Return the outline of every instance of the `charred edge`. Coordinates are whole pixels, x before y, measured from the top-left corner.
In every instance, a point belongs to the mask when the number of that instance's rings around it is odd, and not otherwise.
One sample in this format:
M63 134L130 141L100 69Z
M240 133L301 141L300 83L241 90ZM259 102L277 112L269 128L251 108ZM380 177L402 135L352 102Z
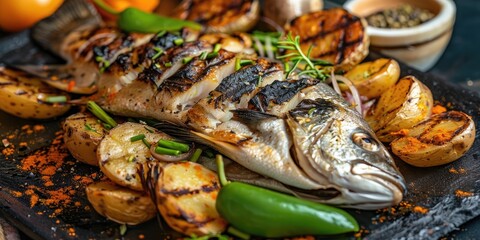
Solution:
M234 11L238 14L233 15L236 16L240 16L244 15L250 11L252 3L252 0L243 0L238 3L235 2L237 1L230 1L233 3L228 4L225 9L215 14L213 14L205 18L202 17L204 16L199 16L199 17L195 19L190 19L202 24L207 24L219 18L221 19L224 18L229 11ZM191 12L191 9L195 7L196 6L190 6L189 16ZM199 4L205 3L207 4L211 4L205 2L199 1Z
M195 214L193 213L189 213L180 208L176 208L179 212L179 214L168 214L169 217L178 220L187 222L187 223L198 227L202 227L209 223L214 221L216 219L214 218L208 218L201 220L196 218ZM189 226L181 225L177 225L177 227L188 229L189 229Z
M172 190L170 191L165 189L161 189L161 192L165 194L166 195L172 195L177 198L187 195L196 195L200 193L208 193L216 191L220 188L219 184L215 182L211 182L211 183L206 185L202 185L199 189L187 189L189 188Z
M221 93L221 95L213 100L217 109L221 103L229 98L233 102L238 102L244 94L249 93L255 90L256 86L256 81L258 81L260 71L257 66L253 66L240 70L224 79L221 84L214 90Z
M196 58L191 61L180 68L174 75L169 78L164 80L164 81L159 87L159 91L166 90L170 92L182 92L187 90L196 82L201 79L202 74L205 70L207 66L207 63L197 58Z
M297 81L279 81L277 80L270 84L266 86L253 97L249 102L249 109L265 112L271 102L277 105L281 104L290 100L300 91L306 87L312 85L308 79L303 78Z
M151 64L153 65L147 68L142 72L138 75L138 80L141 80L154 83L158 78L158 77L162 75L164 71L153 64Z

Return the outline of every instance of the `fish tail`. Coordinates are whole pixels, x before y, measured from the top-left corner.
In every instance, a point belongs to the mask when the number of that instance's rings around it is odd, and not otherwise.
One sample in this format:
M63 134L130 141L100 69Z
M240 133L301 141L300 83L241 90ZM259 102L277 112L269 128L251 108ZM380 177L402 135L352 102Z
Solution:
M80 29L85 26L89 26L100 25L102 22L101 18L94 6L87 1L83 0L70 0L64 2L58 10L52 15L36 24L32 30L32 38L42 47L62 57L62 43L66 35L74 30Z

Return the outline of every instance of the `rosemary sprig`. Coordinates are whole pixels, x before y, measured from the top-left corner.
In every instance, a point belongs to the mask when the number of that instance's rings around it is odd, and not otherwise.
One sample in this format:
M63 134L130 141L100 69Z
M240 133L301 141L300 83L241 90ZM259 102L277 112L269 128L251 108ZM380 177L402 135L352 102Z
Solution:
M300 37L298 36L293 37L290 32L287 36L286 40L278 41L277 46L280 49L289 50L290 52L284 55L278 56L276 58L284 60L285 65L288 65L286 73L287 79L289 75L297 69L301 69L299 75L303 74L312 76L312 77L323 80L327 78L328 76L323 69L319 69L325 66L331 66L331 64L325 61L317 59L311 59L310 56L312 49L312 44L306 53L303 52L300 45ZM300 67L301 65L306 65L302 70ZM292 67L289 62L294 62Z

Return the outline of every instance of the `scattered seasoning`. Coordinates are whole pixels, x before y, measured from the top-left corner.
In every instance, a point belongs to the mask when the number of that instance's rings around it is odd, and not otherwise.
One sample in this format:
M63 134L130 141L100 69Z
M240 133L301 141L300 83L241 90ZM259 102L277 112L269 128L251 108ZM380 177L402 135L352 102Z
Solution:
M465 174L466 172L467 171L463 168L459 168L458 170L452 167L452 168L449 169L449 172L455 174Z
M435 105L432 109L432 114L438 114L446 112L447 110L444 106L440 105Z
M422 206L416 205L406 201L402 201L396 206L386 208L378 210L377 209L377 213L381 213L376 217L372 219L372 224L379 224L396 219L398 216L402 216L407 214L414 213L423 214L427 214L429 210L428 208Z
M380 28L392 28L396 29L401 28L405 28L417 26L428 21L434 17L435 15L431 12L429 10L418 8L408 4L404 4L397 7L398 8L387 9L374 13L366 17L368 25Z
M391 132L390 131L390 135L398 137L403 137L408 135L409 131L409 129L400 129L399 131Z
M473 192L469 192L458 189L455 191L455 195L458 197L471 197L475 194Z

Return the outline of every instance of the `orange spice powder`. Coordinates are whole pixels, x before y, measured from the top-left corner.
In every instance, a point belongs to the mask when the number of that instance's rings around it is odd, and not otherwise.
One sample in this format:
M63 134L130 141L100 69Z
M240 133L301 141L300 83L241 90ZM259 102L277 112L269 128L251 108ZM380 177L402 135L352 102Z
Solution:
M436 104L438 105L435 105L432 109L432 114L438 114L446 112L447 110L444 106L440 105Z
M458 197L470 197L474 195L474 193L465 191L458 189L455 191L455 195Z

